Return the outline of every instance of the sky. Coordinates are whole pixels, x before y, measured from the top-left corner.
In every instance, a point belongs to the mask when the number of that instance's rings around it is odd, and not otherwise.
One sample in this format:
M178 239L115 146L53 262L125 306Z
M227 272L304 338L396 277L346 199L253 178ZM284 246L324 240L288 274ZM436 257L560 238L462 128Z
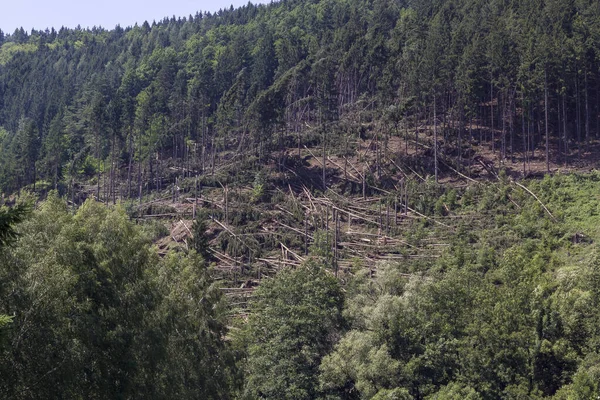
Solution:
M233 4L234 8L247 4L249 0L13 0L3 2L0 13L0 29L6 33L13 33L16 28L23 27L27 32L32 29L41 30L53 27L57 30L61 27L74 28L79 25L83 28L98 26L108 29L113 29L118 23L124 28L147 20L150 24L154 20L158 21L166 17L183 17L201 11L215 12L223 8L228 8ZM267 0L252 0L252 3L263 3Z

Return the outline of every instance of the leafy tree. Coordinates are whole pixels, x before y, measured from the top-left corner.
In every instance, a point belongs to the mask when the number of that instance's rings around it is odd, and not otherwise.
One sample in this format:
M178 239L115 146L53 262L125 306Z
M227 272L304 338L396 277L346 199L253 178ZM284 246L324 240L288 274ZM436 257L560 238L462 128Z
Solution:
M24 204L19 204L11 208L0 208L0 252L3 251L3 248L12 243L18 236L15 225L23 221L25 217L29 214L30 208ZM13 317L8 315L0 314L0 349L1 349L6 338L5 328L12 322Z
M206 262L210 261L214 258L209 251L209 239L207 233L208 226L205 220L199 215L192 225L193 238L192 239L191 245L198 255L201 255Z
M162 328L154 334L165 335L163 346L164 359L159 365L157 373L161 380L149 390L160 389L160 398L207 399L229 399L234 384L235 368L233 357L225 341L228 305L219 287L211 278L203 260L195 253L186 257L172 253L159 267L156 276L163 300L155 315L155 322ZM149 391L148 396L154 396Z
M467 386L462 385L458 383L452 383L442 388L437 392L433 395L428 397L428 399L435 400L439 399L458 400L462 399L471 400L478 400L482 398L474 389Z
M30 207L26 204L21 203L9 208L6 207L0 208L0 249L12 243L18 236L15 225L21 223L30 212Z
M232 367L225 342L224 305L220 291L213 283L200 258L194 252L188 257L173 255L161 261L150 245L151 233L130 222L122 208L111 209L89 200L74 214L69 213L63 200L52 194L29 219L19 226L20 237L13 247L1 253L1 308L13 318L11 329L6 332L11 345L0 349L0 392L2 397L18 399L67 397L72 398L227 398L230 390L230 372Z
M306 399L319 397L320 393L318 386L318 370L321 358L329 352L340 334L342 327L341 311L343 303L343 296L338 282L320 266L311 262L297 269L281 271L273 280L265 281L256 292L256 297L251 307L251 315L244 333L248 353L244 368L246 372L243 395L248 398L287 399Z

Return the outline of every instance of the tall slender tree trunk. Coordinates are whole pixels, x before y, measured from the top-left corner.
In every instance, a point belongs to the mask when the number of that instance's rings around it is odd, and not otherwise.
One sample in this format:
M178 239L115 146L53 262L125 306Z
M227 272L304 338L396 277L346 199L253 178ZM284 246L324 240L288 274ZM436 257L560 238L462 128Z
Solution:
M129 146L129 155L127 179L127 197L130 198L131 196L132 170L133 158L134 151L133 144L133 139L130 131L130 133L128 138Z
M481 146L483 143L483 139L484 135L481 128L486 122L487 120L486 107L482 105L485 101L485 99L481 98L483 99L479 99L480 103L483 103L479 105L478 104L477 111L473 117L474 120L479 122L478 137L478 144Z
M545 150L546 162L546 168L547 172L550 172L549 157L549 137L548 114L548 92L547 75L547 71L545 71L544 89L545 123L545 134L546 146Z
M507 103L505 91L501 92L502 106L502 111L498 113L500 113L502 117L502 129L501 142L500 157L502 163L506 157L506 115L507 111L506 110L507 106L506 105Z
M409 131L409 126L408 114L407 114L404 119L405 135L404 142L405 140L405 152L407 156L408 154L408 149Z
M116 136L117 135L113 134L111 149L111 179L110 177L111 185L110 183L113 206L115 203L116 205L116 199L115 180L116 176L115 159L114 155L115 153L115 144Z
M34 194L36 192L36 188L37 174L36 162L34 159L33 164L33 190Z
M100 147L99 138L99 134L98 129L95 129L96 140L95 147L95 152L97 168L97 190L96 197L99 202L100 200L100 189L101 171L100 164L99 145Z
M494 108L493 104L494 100L493 91L493 84L491 80L490 82L490 108L491 130L491 138L492 152L495 153L495 143L494 124Z
M205 161L206 141L206 137L205 139L206 134L205 129L206 123L204 115L204 108L201 113L201 119L202 123L201 130L201 155L200 165L201 173L204 173L205 165Z
M563 163L566 156L566 152L563 150L567 147L564 146L564 142L562 141L561 128L562 123L561 112L561 97L559 94L557 97L557 129L558 149L558 153L557 162L560 162L560 158L562 154L563 159ZM563 148L561 151L561 143L563 143Z
M322 176L322 181L324 193L327 189L326 180L326 139L325 128L326 127L322 126Z
M381 153L380 148L379 133L378 129L375 133L375 143L376 149L375 147L376 153L375 152L376 160L376 168L377 178L380 179L381 175L380 166L381 162L380 161Z
M600 77L597 77L596 82L596 125L595 138L597 139L600 135ZM600 70L599 68L599 72L600 74Z
M526 174L526 165L528 152L527 151L526 135L525 118L525 111L526 107L525 106L524 95L522 92L521 97L521 109L522 119L521 130L522 142L523 172L523 176L527 175Z
M569 152L568 135L567 128L567 124L566 101L566 93L563 93L562 98L562 108L563 118L562 116L563 129L564 149L565 155L564 164L566 168L568 166Z
M465 130L465 122L464 107L461 108L460 117L460 121L458 131L458 146L457 163L457 167L460 171L461 168L462 156L462 138L463 130Z
M414 116L415 124L415 154L417 154L419 149L418 148L419 143L418 142L418 116L419 110L417 106L417 108Z
M589 119L589 107L588 84L588 79L587 66L584 70L585 90L585 135L586 151L589 147L589 138L590 134Z
M142 163L141 154L142 156L141 149L141 135L140 133L138 151L139 151L138 168L138 196L139 202L141 205L142 201L142 172L141 174Z
M510 154L511 162L514 162L514 117L516 113L515 108L516 107L515 102L515 94L513 90L511 90L510 100L509 115L509 121L510 143Z
M527 121L527 159L529 167L530 165L530 161L533 156L533 152L531 153L531 159L530 157L530 149L533 147L532 142L532 123L533 125L532 118L532 113L531 108L531 104L529 107Z
M434 164L435 182L437 185L438 181L438 157L437 152L438 150L437 132L437 110L436 97L434 94L434 118L433 116L434 122Z
M577 140L578 144L577 145L578 160L582 159L581 158L581 108L580 95L579 80L579 76L577 73L576 78L576 122Z

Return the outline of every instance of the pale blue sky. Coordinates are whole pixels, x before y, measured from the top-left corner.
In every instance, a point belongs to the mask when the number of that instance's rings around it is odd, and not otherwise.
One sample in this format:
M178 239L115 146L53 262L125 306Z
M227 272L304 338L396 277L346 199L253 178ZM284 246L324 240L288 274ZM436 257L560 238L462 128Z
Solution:
M193 15L198 11L217 11L222 8L229 8L232 3L235 8L248 4L248 0L4 0L0 12L0 29L7 33L13 33L15 29L21 27L28 31L32 29L41 30L52 27L58 30L62 26L73 28L80 24L82 28L97 26L112 29L119 23L123 28L137 23L141 25L145 20L149 22L162 20L166 16L170 17L174 15L178 17ZM252 3L263 3L267 0L252 0Z

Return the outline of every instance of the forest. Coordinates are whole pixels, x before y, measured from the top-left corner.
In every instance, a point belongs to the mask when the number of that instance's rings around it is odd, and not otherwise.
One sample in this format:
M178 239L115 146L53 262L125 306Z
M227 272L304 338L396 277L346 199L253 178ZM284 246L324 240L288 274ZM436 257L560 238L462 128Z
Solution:
M598 159L600 152L600 6L592 0L284 0L164 19L130 27L0 31L0 399L369 399L380 400L597 399L600 395L600 209Z

